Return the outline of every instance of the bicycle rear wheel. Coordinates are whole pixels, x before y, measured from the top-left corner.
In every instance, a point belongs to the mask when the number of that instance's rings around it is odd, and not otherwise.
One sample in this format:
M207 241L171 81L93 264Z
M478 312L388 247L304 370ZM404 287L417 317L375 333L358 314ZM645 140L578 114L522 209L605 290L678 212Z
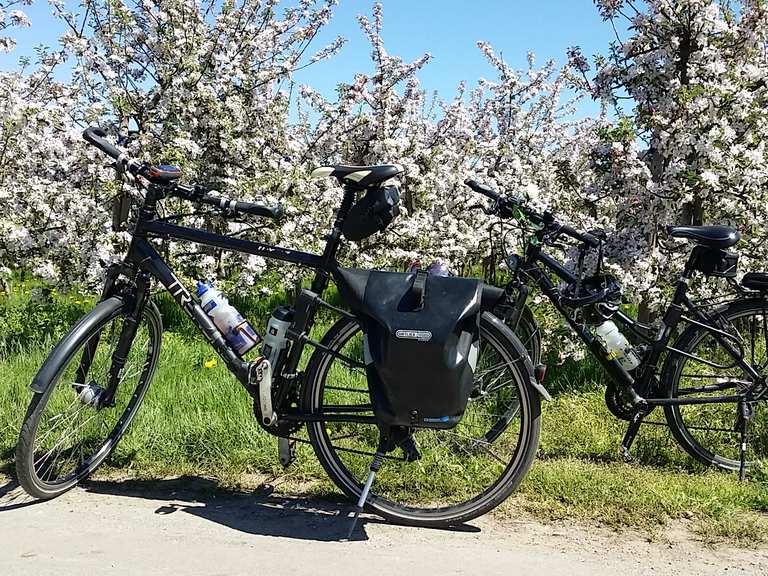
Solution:
M678 352L670 352L663 369L662 379L669 398L703 398L721 396L740 396L748 401L754 413L748 426L749 438L746 466L751 467L755 461L768 457L768 410L764 399L754 399L755 385L750 376L734 362L732 357L709 331L697 326L691 326L683 332L673 346ZM738 470L740 466L740 414L738 402L665 406L665 415L672 434L683 449L700 462L727 470ZM719 313L722 323L720 328L733 335L741 346L745 361L763 375L768 369L768 302L760 300L740 300L725 306Z
M154 372L160 350L162 326L159 312L152 302L147 304L120 376L112 403L103 406L99 400L107 389L113 354L128 312L127 307L119 296L101 302L75 325L51 353L35 378L35 383L42 391L34 394L23 422L16 452L16 471L20 483L27 493L41 499L53 498L70 489L96 469L113 450L130 425L144 397Z
M486 313L481 317L479 358L475 378L475 388L462 421L451 430L411 429L410 434L421 455L421 460L407 462L401 447L388 454L379 471L368 499L369 508L388 519L400 523L423 526L444 526L462 523L484 514L502 502L522 481L534 460L540 431L540 397L531 385L532 368L522 345L501 321ZM352 499L358 499L379 439L379 430L375 424L344 422L316 422L309 424L309 435L317 456L330 477L342 491ZM303 400L305 410L315 412L326 410L331 406L359 407L359 413L372 414L365 371L318 348L310 360ZM332 350L361 363L363 358L362 332L356 321L346 318L336 322L322 342Z

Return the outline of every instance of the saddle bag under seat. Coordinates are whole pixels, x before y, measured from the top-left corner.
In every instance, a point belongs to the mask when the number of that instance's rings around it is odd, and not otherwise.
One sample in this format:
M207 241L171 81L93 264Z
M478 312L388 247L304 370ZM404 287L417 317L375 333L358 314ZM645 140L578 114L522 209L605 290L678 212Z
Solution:
M461 421L474 385L474 375L479 347L479 322L483 281L473 279L432 276L423 271L412 273L401 273L341 268L334 275L341 295L360 320L364 334L364 353L369 390L374 413L380 425L439 428L452 428Z

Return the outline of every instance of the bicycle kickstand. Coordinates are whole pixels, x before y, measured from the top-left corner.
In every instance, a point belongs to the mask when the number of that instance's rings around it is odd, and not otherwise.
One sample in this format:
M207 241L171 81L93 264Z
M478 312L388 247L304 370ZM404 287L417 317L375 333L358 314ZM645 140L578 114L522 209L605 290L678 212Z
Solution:
M630 453L630 449L638 433L645 415L642 411L638 411L632 416L620 446L620 452L625 462L632 462L635 460Z
M740 434L739 461L739 480L744 482L746 474L746 454L748 442L748 429L749 423L753 415L753 407L747 402L740 400L738 408L737 426L739 430Z
M368 475L356 506L354 515L347 536L347 540L350 540L355 528L360 515L364 508L372 485L376 474L379 470L385 456L385 448L386 450L385 438L382 436L373 459L370 466Z

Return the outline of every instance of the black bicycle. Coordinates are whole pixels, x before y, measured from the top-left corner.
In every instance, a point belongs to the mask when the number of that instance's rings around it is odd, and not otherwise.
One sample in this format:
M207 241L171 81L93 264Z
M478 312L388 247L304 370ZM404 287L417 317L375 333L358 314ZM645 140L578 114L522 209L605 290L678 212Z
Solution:
M681 447L698 461L728 470L740 470L740 475L768 452L768 416L766 412L768 357L768 273L746 273L740 284L735 281L737 255L727 251L739 241L741 235L729 226L675 226L668 229L670 236L695 242L668 307L656 325L640 323L621 310L622 291L614 277L602 272L602 247L605 236L601 231L581 232L557 221L552 213L534 211L520 198L500 194L485 185L467 179L470 189L491 199L493 204L482 209L505 220L516 220L527 235L522 255L511 254L506 257L510 278L504 297L494 309L536 354L540 348L539 329L526 304L532 284L540 289L604 368L608 376L606 403L613 415L630 422L621 445L625 458L644 418L657 406L663 406L668 427ZM724 297L692 302L688 295L689 285L697 272L707 277L725 278L732 290ZM545 252L545 248L567 248L562 242L569 239L576 242L575 268L569 269ZM616 331L614 321L626 328L634 346ZM586 263L590 254L594 257L589 268Z
M132 225L132 239L123 263L110 267L99 303L75 325L50 354L31 384L34 394L25 417L17 448L16 469L21 484L30 495L43 499L56 497L93 472L109 456L137 414L158 363L163 328L160 315L151 297L152 281L158 281L172 296L253 398L255 415L264 429L279 438L280 461L287 466L295 456L295 442L309 442L330 478L350 498L362 498L371 509L388 519L407 524L441 526L464 522L486 512L505 499L521 481L534 460L540 429L540 400L524 348L510 330L488 311L479 312L479 345L471 391L462 420L453 427L391 426L385 448L369 391L365 355L367 343L360 318L321 299L332 278L337 281L342 270L335 259L344 234L348 239L367 233L352 222L352 215L372 217L374 232L384 228L392 218L397 190L383 184L403 170L398 165L322 167L312 175L336 177L343 186L343 195L322 255L313 254L182 226L158 216L158 203L171 196L204 205L224 216L253 215L279 219L281 208L229 200L199 186L179 184L180 171L169 166L151 166L133 159L107 141L105 132L89 127L83 137L115 160L116 170L145 194ZM316 270L310 288L302 290L293 305L276 308L269 325L270 334L284 330L284 339L263 352L270 360L241 358L157 251L157 240L171 238L280 260ZM340 317L321 338L312 337L316 316L321 308ZM374 486L366 485L372 457L381 467ZM498 299L499 288L484 287L482 303ZM425 340L420 333L405 330L403 338ZM315 348L308 361L302 360L306 345ZM298 433L306 423L308 436Z

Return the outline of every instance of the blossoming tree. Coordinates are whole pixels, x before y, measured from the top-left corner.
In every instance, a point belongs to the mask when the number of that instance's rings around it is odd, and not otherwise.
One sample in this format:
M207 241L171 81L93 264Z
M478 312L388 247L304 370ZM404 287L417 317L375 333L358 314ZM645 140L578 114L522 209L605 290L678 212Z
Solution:
M628 38L617 37L607 57L597 59L597 75L588 80L586 59L575 49L570 56L584 74L580 85L614 109L619 119L614 127L603 131L597 155L595 186L614 198L626 198L618 223L619 228L633 231L646 286L652 289L647 303L659 300L664 279L670 276L669 256L683 253L665 240L664 225L675 224L731 223L744 234L746 242L741 247L743 269L762 269L768 255L764 225L768 212L765 192L768 179L766 164L768 54L768 6L760 1L719 2L711 0L649 0L641 4L626 0L595 0L601 15L618 30L622 19L631 32ZM672 267L679 267L680 259L672 258Z
M258 237L305 249L316 249L340 194L331 181L311 182L307 177L311 167L336 162L356 163L399 162L406 168L402 181L404 214L390 231L358 245L345 256L355 264L401 266L414 257L445 259L456 271L467 272L481 265L491 278L500 260L498 225L472 207L483 201L461 184L468 175L551 208L581 228L602 227L609 233L608 263L632 293L646 295L646 308L662 299L670 252L683 252L665 240L663 226L670 223L732 222L746 235L746 267L759 268L768 255L762 223L765 219L766 54L767 12L764 2L745 0L737 4L707 0L596 1L599 11L608 21L628 20L628 38L617 38L606 57L596 59L594 74L579 49L571 49L564 67L548 61L539 67L531 54L526 71L515 70L486 43L478 43L491 71L490 77L462 83L449 99L425 93L418 80L421 69L429 64L429 53L408 63L385 48L381 5L358 21L372 48L370 69L341 80L335 98L324 97L308 86L294 87L292 72L335 54L343 39L319 49L311 43L331 15L335 0L301 0L281 9L276 0L161 0L152 2L83 0L78 12L69 12L61 2L51 4L67 29L57 50L40 50L37 61L0 74L0 144L0 274L22 267L53 282L97 281L102 265L120 253L127 233L121 227L129 191L115 183L104 159L79 140L83 126L95 123L112 126L112 136L131 135L123 144L150 160L178 163L187 176L237 196L286 204L289 218L280 223L233 223L202 214L189 215L190 223L233 234ZM263 260L169 243L163 248L190 274L220 274L250 286L268 266ZM8 0L0 6L0 32L6 35L29 21ZM577 99L590 96L603 101L606 114L596 119L576 119ZM295 270L280 269L289 286L297 278ZM71 71L64 82L54 71L65 65ZM290 102L298 103L298 121L291 122Z

